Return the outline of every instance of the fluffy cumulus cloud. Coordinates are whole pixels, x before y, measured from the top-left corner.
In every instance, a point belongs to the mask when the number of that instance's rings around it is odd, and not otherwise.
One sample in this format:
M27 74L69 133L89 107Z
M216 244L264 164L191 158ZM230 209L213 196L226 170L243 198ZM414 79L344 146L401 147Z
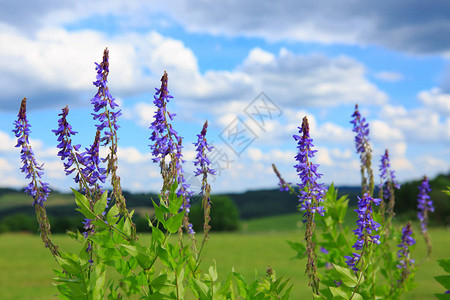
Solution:
M366 78L366 70L361 63L347 56L328 57L324 55L316 54L309 55L295 54L283 48L276 55L258 48L253 48L245 59L234 71L208 71L204 74L199 73L195 63L190 67L186 67L181 71L174 65L172 74L169 78L172 94L182 99L181 104L188 111L207 110L218 116L219 123L226 126L238 115L243 113L249 106L259 102L262 90L273 104L268 103L279 111L284 111L298 107L333 107L343 104L351 104L356 98L361 104L379 105L387 102L388 96ZM138 103L128 111L127 116L135 116L138 123L142 125L149 124L154 108L152 104L144 103ZM327 125L327 129L337 131L341 130ZM187 59L186 61L196 61Z
M419 0L409 1L356 1L348 0L336 2L331 0L309 1L304 0L260 1L254 0L241 2L234 0L217 3L209 0L192 1L186 0L178 0L165 3L156 3L139 0L133 0L124 2L98 1L66 1L44 0L35 1L31 4L24 0L17 1L1 1L0 6L0 19L7 24L28 32L32 32L47 24L58 25L76 24L84 20L115 18L117 27L126 29L147 28L154 25L165 26L175 21L189 31L225 36L261 37L270 41L295 41L328 44L380 45L392 49L414 53L450 53L450 2L441 0L425 3Z
M376 136L380 139L388 139L395 140L399 139L418 144L428 143L432 142L438 145L445 145L450 143L450 138L448 131L449 117L442 116L441 114L434 109L424 107L406 110L403 106L397 106L385 105L380 112L380 117L385 122L375 122L376 125L382 133Z
M174 17L191 31L200 32L207 32L218 35L239 36L259 36L273 41L288 40L307 42L371 45L381 45L388 48L415 53L448 53L450 49L450 2L443 0L430 2L416 1L353 1L349 0L336 2L331 0L311 1L286 0L274 2L268 1L239 1L235 0L223 2L219 5L211 1L204 0L200 1L181 1L171 10Z
M0 38L3 42L0 46L0 87L4 92L0 97L0 102L3 109L15 108L19 98L26 96L31 99L29 107L53 107L68 103L76 105L82 98L84 102L95 94L95 88L91 85L96 76L94 61L101 62L103 50L107 45L110 50L110 68L111 72L109 78L112 93L121 97L130 96L153 90L165 69L181 81L197 73L197 61L192 51L186 48L180 41L164 37L153 31L142 34L126 34L108 38L104 34L91 30L69 31L59 28L46 28L37 32L32 36L24 35L14 30L0 31Z

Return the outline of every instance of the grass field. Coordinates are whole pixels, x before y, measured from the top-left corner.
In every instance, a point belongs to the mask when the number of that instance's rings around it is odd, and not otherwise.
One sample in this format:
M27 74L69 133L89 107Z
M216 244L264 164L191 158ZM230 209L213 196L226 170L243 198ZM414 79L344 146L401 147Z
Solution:
M270 265L276 272L278 276L284 275L285 278L291 278L291 282L295 284L291 299L311 299L311 293L307 286L304 270L304 261L289 260L294 254L285 240L300 241L303 235L302 227L297 225L298 216L289 215L249 221L243 224L243 231L238 233L212 234L204 253L203 266L205 270L216 261L220 279L225 279L233 267L247 278L253 278L256 270L259 274L264 274L266 267ZM38 236L25 234L5 234L0 236L0 299L57 299L56 295L57 291L51 284L53 274L52 269L58 266L42 243ZM434 293L443 292L443 287L436 282L433 277L444 273L436 264L436 259L449 257L448 247L450 243L449 231L443 228L434 228L430 230L434 247L431 261L424 263L416 276L416 281L419 285L416 289L403 298L408 300L419 299L435 299ZM72 249L76 243L62 235L58 235L53 238L64 250ZM418 244L413 254L418 262L425 256L425 249L421 236L417 236ZM142 238L149 239L148 235Z

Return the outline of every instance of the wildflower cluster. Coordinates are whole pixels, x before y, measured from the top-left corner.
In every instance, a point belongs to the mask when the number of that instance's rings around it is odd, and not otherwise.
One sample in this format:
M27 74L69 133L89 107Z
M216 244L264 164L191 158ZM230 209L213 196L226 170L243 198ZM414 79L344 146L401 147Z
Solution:
M40 234L45 246L49 248L53 256L57 256L59 253L58 247L54 245L51 239L51 229L44 205L44 202L47 201L50 191L49 184L41 180L44 174L43 169L43 164L39 165L36 160L31 146L29 142L30 126L26 114L27 110L26 109L27 99L23 98L19 109L18 118L14 123L14 127L13 131L17 139L17 143L16 147L21 147L21 158L22 164L21 171L25 174L25 178L30 180L29 184L25 187L25 191L31 196L33 197L33 204L35 207L36 215L39 225Z
M391 169L388 149L386 149L384 154L381 159L381 163L379 168L380 172L380 176L381 182L379 185L380 193L380 198L386 201L388 201L387 214L386 230L389 230L392 218L393 218L394 214L395 197L394 196L394 188L399 189L400 185L397 181L395 176L395 172ZM383 201L381 203L380 212L384 221L385 206L385 202Z
M430 197L429 194L431 191L428 178L425 175L419 188L419 192L417 202L418 213L417 216L420 222L421 226L421 231L427 245L427 251L428 257L431 255L432 247L431 241L427 230L428 216L429 212L434 212L433 202Z
M30 126L26 114L26 103L27 99L23 98L18 115L18 119L14 122L15 128L13 131L17 139L18 138L16 147L21 147L21 160L23 165L20 170L25 174L26 179L31 179L25 190L28 194L32 196L34 200L33 205L38 205L43 206L50 193L49 184L41 180L43 173L43 164L39 165L35 159L33 150L29 142Z
M103 60L100 64L96 63L97 74L96 79L93 83L98 89L96 95L90 100L94 107L93 119L98 121L97 130L101 131L107 128L108 130L104 132L104 137L101 138L100 142L104 142L105 146L113 139L114 131L118 130L117 119L121 114L120 110L116 112L108 111L115 109L119 105L115 102L115 98L110 94L108 86L107 86L109 70L109 52L107 48L104 51Z
M352 247L356 250L362 250L370 244L368 243L380 244L380 236L372 233L379 230L380 224L374 221L373 216L372 203L379 205L382 199L372 198L369 193L365 193L362 198L358 196L358 207L355 211L358 215L357 223L358 227L357 229L353 230L355 236L357 236L357 240ZM360 255L357 253L353 253L353 256L345 256L347 265L352 268L355 272L359 270L356 266L360 260Z
M418 202L417 206L418 210L418 214L417 215L421 225L422 232L426 232L427 230L428 216L428 212L434 212L434 209L433 202L430 198L429 194L431 190L428 179L425 175L419 189Z
M317 183L317 180L321 178L322 174L317 173L318 165L310 162L310 158L313 158L317 150L312 150L313 144L312 145L313 140L309 134L309 126L307 118L303 117L302 127L298 127L300 135L294 135L293 138L298 144L297 148L299 153L294 157L298 164L294 165L302 182L298 185L300 193L299 198L301 211L305 211L304 216L307 219L313 216L316 212L323 216L325 211L323 206L319 206L318 202L322 202L325 195L325 189L323 184Z
M409 223L402 229L402 234L401 243L397 246L401 249L397 252L397 256L400 260L399 259L399 263L397 266L398 268L404 270L404 272L408 272L409 268L415 261L416 260L410 258L410 252L409 247L415 244L416 242L412 236L412 233L411 222L407 222Z
M178 182L180 186L177 192L177 196L183 196L186 200L185 207L189 208L189 200L193 193L189 189L189 185L185 179L182 165L184 161L182 158L182 137L178 135L177 131L173 129L172 125L168 120L172 121L177 114L171 114L166 108L167 103L173 98L169 93L168 88L168 76L165 71L161 79L161 87L156 90L153 102L157 109L154 116L154 120L151 124L150 128L152 132L150 139L153 143L151 147L153 158L153 162L159 162L162 176L164 181L162 190L166 192L172 184L174 179ZM166 157L170 156L170 163L166 165Z
M201 195L203 196L202 205L204 212L204 232L207 237L210 228L209 222L210 220L210 211L211 205L210 194L211 188L207 181L207 174L215 175L216 171L210 167L211 163L207 157L205 152L212 152L213 147L207 144L206 135L208 124L206 120L202 129L201 133L197 135L198 140L194 144L196 147L196 155L194 165L198 167L194 173L196 177L202 175L202 180Z
M387 200L386 201L390 199L393 194L393 187L397 188L395 189L400 189L400 185L396 179L394 171L390 169L390 162L388 149L386 149L384 155L382 156L381 163L379 168L380 172L381 184L380 182L379 188L382 192L383 199Z
M353 120L349 123L353 123L353 130L356 134L355 138L355 142L357 153L360 154L361 166L362 188L364 193L369 192L372 194L374 186L373 179L373 173L371 165L372 151L369 141L369 125L366 121L361 115L358 109L358 105L356 103L354 113L352 114Z
M313 146L312 139L309 134L309 125L307 117L303 117L302 126L298 127L300 135L294 135L293 138L298 144L298 154L294 157L298 164L294 165L301 180L301 184L298 184L299 190L300 211L304 211L304 218L303 222L306 223L306 229L305 236L307 257L308 259L306 270L309 278L309 284L312 288L315 294L319 294L319 279L317 275L317 256L315 252L315 243L313 240L315 226L314 217L316 212L323 217L325 210L323 206L319 206L319 202L322 202L325 195L325 190L323 184L319 184L317 181L322 175L317 172L318 165L311 162L310 160L318 150L312 150Z

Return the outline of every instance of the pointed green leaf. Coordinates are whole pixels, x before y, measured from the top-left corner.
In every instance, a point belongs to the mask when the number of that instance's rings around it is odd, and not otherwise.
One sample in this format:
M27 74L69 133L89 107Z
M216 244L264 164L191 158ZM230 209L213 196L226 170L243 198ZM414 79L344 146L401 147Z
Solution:
M155 216L158 221L164 225L165 223L164 212L162 211L162 207L156 204L152 198L152 201L155 213Z
M112 225L116 224L119 218L119 210L117 206L117 204L114 204L109 210L106 217L108 224Z
M162 245L165 237L163 232L159 229L156 227L152 227L152 239L157 242L158 245Z
M342 280L343 284L349 287L355 287L358 281L357 277L354 275L350 269L339 266L340 265L333 264L333 267L334 265L336 271L341 275L340 278ZM361 280L361 284L363 281L363 277Z
M208 272L210 276L212 281L214 282L217 281L218 277L218 275L215 267L211 266L210 265Z
M340 297L344 299L349 299L349 295L340 288L333 287L329 287L330 290L333 296L333 298L338 298Z
M247 292L248 286L246 281L244 277L240 274L236 272L233 272L233 274L237 282L239 295L243 297L243 298L247 298Z
M89 202L87 198L83 195L74 189L72 189L72 190L75 195L75 199L76 203L79 208L77 209L76 210L82 213L86 218L91 219L95 219L95 214L91 211Z
M209 288L206 284L199 280L194 277L195 278L192 278L193 287L194 287L199 295L200 299L207 299L209 292Z
M166 229L171 233L176 233L181 226L182 222L185 212L183 211L176 215L166 220Z
M107 203L107 192L105 191L97 202L95 203L94 208L94 212L97 216L103 213L105 210Z
M441 259L437 260L437 261L442 268L448 273L450 273L450 259Z
M438 276L434 277L436 281L437 281L442 285L448 290L450 290L450 275L440 275L442 276Z

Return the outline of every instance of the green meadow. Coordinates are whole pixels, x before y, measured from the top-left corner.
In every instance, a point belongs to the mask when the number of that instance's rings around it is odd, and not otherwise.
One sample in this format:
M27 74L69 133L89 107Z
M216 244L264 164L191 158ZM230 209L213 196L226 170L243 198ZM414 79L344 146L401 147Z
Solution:
M295 284L290 299L311 299L311 293L304 274L304 261L292 260L293 253L286 241L301 241L303 236L302 224L298 222L299 218L298 214L287 215L252 220L242 223L242 230L235 233L212 233L204 252L202 265L205 270L210 265L216 264L220 276L223 281L233 268L242 274L248 279L254 278L256 272L263 276L268 265L276 271L277 275L286 278L291 278L290 282ZM56 299L57 290L52 285L53 274L52 269L57 267L56 262L42 243L39 236L27 234L2 234L0 238L0 299L4 300L11 299ZM429 232L432 238L433 248L432 259L424 262L416 275L417 288L404 296L404 299L436 299L433 294L443 292L443 288L435 281L433 277L444 273L436 263L436 259L449 258L450 235L448 230L444 228L430 228ZM78 249L77 243L63 235L55 235L54 240L65 250ZM421 236L416 234L417 245L412 254L418 263L425 257L425 247ZM142 239L149 239L149 235L143 235Z

